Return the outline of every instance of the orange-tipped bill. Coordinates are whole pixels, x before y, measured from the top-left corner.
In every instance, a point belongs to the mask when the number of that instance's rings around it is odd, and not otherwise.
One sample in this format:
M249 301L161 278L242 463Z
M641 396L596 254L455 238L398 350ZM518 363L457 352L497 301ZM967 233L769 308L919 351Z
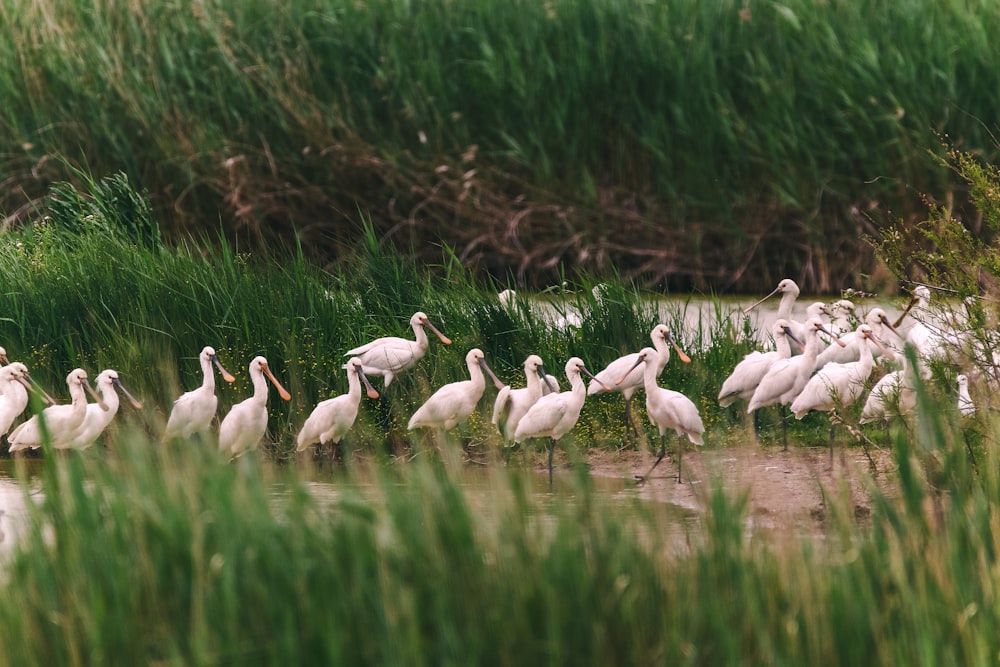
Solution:
M833 335L829 330L822 326L821 326L816 330L827 334L831 338L833 342L837 344L843 348L847 346L847 344L839 338Z
M279 394L282 399L287 401L291 399L291 395L274 376L267 365L263 364L261 369L262 371L277 389Z
M424 319L422 323L427 327L440 339L443 344L449 345L453 342L442 333L428 320Z
M873 332L867 336L881 351L886 358L891 361L895 360L895 353L885 346L875 334Z
M107 411L109 409L108 407L97 393L91 386L87 380L83 380L82 384L87 392L91 395L95 402L103 411Z
M805 350L805 344L796 336L792 332L790 328L786 326L784 329L786 337L793 341L798 345L801 350Z
M142 409L143 406L141 402L134 398L124 387L118 378L114 378L112 381L117 388L130 402L134 408L138 409Z
M591 373L585 366L581 365L579 369L581 373L585 374L596 381L605 391L612 391L612 387L608 386Z
M666 334L665 337L672 346L680 360L685 363L690 363L691 359L679 346L672 337L668 334Z
M893 333L901 340L903 339L902 335L897 331L898 321L896 325L889 322L888 318L884 314L881 318L882 325L886 327Z
M615 386L619 386L627 377L634 370L641 364L646 361L645 355L641 353L637 360L622 377L615 381Z
M226 370L221 364L217 356L213 355L212 357L212 361L219 371L225 381L231 383L235 381L235 377Z
M41 396L42 399L50 405L55 405L56 401L35 382L30 376L26 374L25 378L29 384L28 389L33 391Z
M360 363L355 363L353 367L355 371L366 387L367 396L372 399L377 399L380 395L371 384L363 370L363 368Z

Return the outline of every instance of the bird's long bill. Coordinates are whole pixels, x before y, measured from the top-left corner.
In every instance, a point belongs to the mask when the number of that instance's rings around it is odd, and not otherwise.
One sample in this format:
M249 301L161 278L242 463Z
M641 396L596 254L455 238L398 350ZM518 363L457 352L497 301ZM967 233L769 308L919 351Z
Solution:
M132 396L124 387L118 378L114 378L113 382L117 388L130 402L136 409L142 409L143 404Z
M422 323L426 326L439 338L441 342L447 345L451 345L452 341L437 329L430 321L425 319Z
M10 363L8 358L5 352L0 352L0 365L6 365Z
M213 355L212 360L214 364L220 372L224 380L230 383L235 382L235 377L226 370L221 364L217 356Z
M672 346L680 360L685 363L690 363L691 359L679 346L672 337L668 334L664 335L668 341Z
M743 314L747 314L756 307L765 301L772 296L778 293L779 289L777 288L767 295L751 305L743 309Z
M614 382L615 386L619 386L626 378L636 368L641 364L645 362L645 356L640 356L633 366L616 381ZM608 390L609 388L605 386L604 388ZM604 386L599 380L597 381Z
M287 401L291 399L291 395L274 376L267 365L263 365L261 370L264 373L277 389L282 399Z
M793 341L798 345L801 350L805 350L805 345L788 327L784 327L786 337Z
M914 295L906 307L897 319L893 324L893 327L899 327L905 317L910 311L920 300Z
M833 335L829 330L822 326L821 326L816 330L822 332L826 334L836 343L843 348L847 346L847 344L839 338Z
M536 370L536 372L544 383L548 386L549 390L553 393L558 393L558 388L553 385L548 376L545 370L543 365L539 365Z
M109 409L102 399L97 393L91 386L87 380L83 380L82 384L86 391L91 395L95 402L103 411L107 411Z
M29 384L28 389L34 391L42 397L42 399L50 405L55 405L56 401L36 383L30 375L26 375L25 378Z
M481 358L478 363L485 373L490 376L498 390L503 388L505 386L503 382L499 380L499 379L491 369L485 360L485 358Z
M890 361L895 360L895 354L885 346L875 334L870 334L869 338L882 352L885 357Z
M584 366L581 366L580 371L596 381L606 391L610 391L613 389L605 384L605 383L600 380L593 374Z
M894 325L888 321L887 317L883 315L881 319L882 324L895 334L900 340L904 340L902 336L895 327L899 325Z
M366 387L367 395L370 399L375 399L379 398L379 393L374 388L365 374L361 365L359 364L355 364L354 369Z

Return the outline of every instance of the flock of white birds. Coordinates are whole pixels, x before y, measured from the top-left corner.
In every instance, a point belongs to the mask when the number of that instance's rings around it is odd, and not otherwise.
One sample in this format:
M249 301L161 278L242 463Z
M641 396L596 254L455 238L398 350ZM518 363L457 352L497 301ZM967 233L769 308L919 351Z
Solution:
M902 369L888 372L870 390L862 414L862 423L910 413L915 405L914 378L928 373L925 362L913 369L900 350L905 341L917 348L917 359L928 360L948 349L948 333L927 323L929 289L919 285L910 304L894 325L882 307L872 307L854 329L849 328L855 309L850 300L810 304L801 322L792 313L800 290L792 279L785 279L769 294L744 310L744 315L775 294L782 297L769 335L775 349L748 353L724 381L717 400L724 407L742 399L756 419L759 408L780 405L784 424L786 407L799 419L812 411L832 411L860 400L880 359L902 361ZM637 478L644 481L665 456L667 433L671 430L700 446L705 428L695 403L683 394L657 385L672 352L685 364L691 361L663 323L650 331L652 346L621 357L594 375L579 357L570 358L564 370L571 389L561 392L557 379L546 373L542 358L533 354L524 361L525 387L515 389L502 383L491 370L481 349L473 348L466 355L469 379L440 386L411 416L407 428L451 429L467 420L483 397L488 376L498 390L491 418L505 442L521 443L532 438L549 438L549 478L556 443L576 425L587 395L615 391L624 395L626 428L634 431L629 411L634 393L644 390L647 417L660 432L660 452L649 472ZM0 435L7 435L11 452L40 447L47 437L56 449L83 449L93 444L117 414L120 393L138 409L142 406L122 385L115 370L105 370L96 378L96 392L83 369L74 369L66 378L72 402L60 406L33 383L24 364L9 361L0 347ZM424 312L416 312L409 321L415 338L383 337L345 352L349 392L319 403L304 422L296 438L297 451L340 441L357 420L363 387L370 398L380 398L368 376L382 376L385 388L426 355L429 347L428 329L445 345L452 342L432 324ZM258 356L248 365L254 395L232 407L219 424L219 451L233 458L257 447L267 430L268 379L285 401L291 397L272 373L265 358ZM205 347L199 356L203 380L201 386L180 396L174 403L163 434L164 441L189 438L209 431L216 416L215 370L229 383L235 379L222 365L212 347ZM25 409L32 389L51 405L11 430L14 421ZM958 407L965 416L975 413L966 375L958 376ZM913 321L904 337L898 326L911 311ZM512 292L500 295L503 305L511 306ZM678 446L677 482L681 482L681 450Z

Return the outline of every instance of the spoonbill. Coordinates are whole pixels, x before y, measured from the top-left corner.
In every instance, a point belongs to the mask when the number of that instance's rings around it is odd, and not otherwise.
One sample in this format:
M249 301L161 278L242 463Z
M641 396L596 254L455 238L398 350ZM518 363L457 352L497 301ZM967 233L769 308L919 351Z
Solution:
M859 323L855 314L856 307L854 303L847 299L839 299L827 305L827 311L830 317L830 323L829 328L831 332L835 337L839 337L844 334L852 332Z
M15 419L22 414L26 407L29 399L28 392L31 388L28 379L27 367L23 363L15 362L0 368L0 435L8 433Z
M747 411L749 415L759 408L778 403L781 407L784 448L787 451L787 435L785 406L792 402L806 384L814 368L819 346L818 333L822 332L830 335L820 318L813 318L806 323L805 334L805 347L801 355L775 361L764 376L750 399ZM833 338L835 344L844 345L839 339Z
M57 448L65 448L74 436L85 419L87 408L86 394L90 393L99 407L103 410L107 407L89 384L86 371L80 368L76 368L68 374L66 380L71 398L71 404L50 406L21 424L10 433L9 440L11 453L29 448L36 449L43 444L43 429L40 420L44 420L44 425L53 446Z
M521 419L514 433L514 441L519 444L530 438L547 437L551 439L548 460L549 480L552 484L554 449L557 441L574 427L577 422L587 395L587 390L581 375L585 374L592 378L596 379L579 357L573 357L566 363L565 372L571 387L569 391L547 394L538 399ZM610 387L605 386L603 390L610 391Z
M778 318L772 326L772 335L776 349L768 352L754 351L744 357L736 366L730 375L723 383L717 399L721 407L727 407L739 399L749 400L772 364L781 359L787 359L791 356L790 339L802 348L804 344L792 333L788 320ZM755 429L757 425L757 412L754 411Z
M266 431L268 420L267 405L268 389L265 377L272 382L283 400L289 401L291 396L270 371L266 358L258 355L249 363L249 373L255 390L251 397L233 406L220 425L219 438L219 448L221 452L228 453L234 458L242 455L245 451L255 449Z
M631 420L630 409L631 401L635 392L644 387L644 372L638 368L636 361L640 353L632 353L614 360L594 376L587 389L587 395L594 395L606 391L617 391L625 396L625 408L624 419L627 430L634 430ZM650 338L657 353L654 366L658 377L669 360L671 346L675 350L679 359L685 363L690 363L691 359L678 345L672 337L667 326L659 323L650 331Z
M930 309L930 289L925 285L916 285L911 300L894 324L898 328L908 313L915 320L906 333L906 340L916 348L918 355L928 360L946 358L959 352L963 345L964 331L945 330L940 321L935 319Z
M686 435L691 442L697 445L703 445L704 426L696 405L685 394L658 386L656 364L658 351L647 347L639 352L632 370L643 366L643 374L647 414L652 424L658 427L661 444L658 457L645 475L636 478L644 482L666 455L666 431L673 428L679 437ZM681 468L684 442L678 441L678 463L677 482L681 483Z
M425 328L429 328L444 344L451 345L451 340L442 334L429 320L426 314L418 311L409 320L415 336L415 341L399 337L383 337L348 351L344 356L356 356L361 358L366 374L383 376L384 380L384 387L387 388L398 374L413 367L427 352L429 343Z
M810 378L802 390L792 402L790 409L797 419L801 419L810 411L823 411L830 412L841 406L848 406L856 402L861 395L874 369L874 357L867 341L871 341L885 353L887 357L893 354L884 349L868 324L861 324L856 331L859 339L860 358L856 361L845 363L830 363L824 366ZM831 464L833 453L833 436L834 428L831 424L830 435Z
M758 306L776 294L781 294L781 298L776 316L779 319L783 319L789 322L793 332L801 338L800 333L801 323L793 319L792 314L795 302L800 293L799 287L795 281L789 278L785 278L779 282L776 288L767 295L743 309L743 314L747 315Z
M102 399L104 404L103 408L97 404L92 403L87 405L84 421L72 439L65 445L70 448L84 449L92 445L108 426L118 411L120 402L118 391L120 391L136 409L142 409L142 404L131 395L122 384L116 371L112 369L106 369L97 376L94 384Z
M877 307L872 309L866 314L864 322L877 339L866 336L861 336L859 328L840 337L843 346L830 346L818 354L816 362L816 368L822 368L831 363L847 363L860 360L860 349L863 341L875 358L882 355L885 348L886 329L891 332L902 342L902 338L882 308Z
M463 422L468 418L476 407L484 392L486 386L484 373L489 375L498 389L504 388L503 384L495 375L486 362L484 353L479 348L473 348L466 354L466 363L470 376L469 380L455 382L444 385L437 390L414 412L408 423L408 430L423 427L450 429Z
M379 399L379 393L373 388L364 372L360 358L354 357L343 366L347 371L349 388L348 393L322 401L315 407L304 423L298 434L296 451L300 452L317 443L323 446L329 443L337 444L354 423L358 415L361 398L361 384L365 385L368 398Z
M916 406L916 379L917 373L911 364L909 356L904 354L902 362L903 368L886 374L875 383L867 398L861 414L860 423L868 423L885 419L892 416L899 416L912 413ZM926 380L930 378L930 369L923 369L919 374Z
M969 378L964 374L959 374L956 379L958 387L958 398L957 405L959 410L963 417L970 417L974 415L976 411L976 407L969 393Z
M189 439L193 434L207 431L216 413L218 400L215 394L215 380L213 365L217 368L225 381L231 383L236 379L221 364L214 348L206 345L198 356L203 376L202 385L198 388L184 393L175 401L164 432L163 439L168 440L176 438Z
M543 386L548 386L549 392L558 392L558 386L550 383L550 377L546 373L543 362L540 356L532 354L525 359L524 370L526 381L526 387L518 389L513 389L507 386L501 388L494 403L492 422L498 429L502 437L506 440L512 439L518 423L531 406L543 395Z

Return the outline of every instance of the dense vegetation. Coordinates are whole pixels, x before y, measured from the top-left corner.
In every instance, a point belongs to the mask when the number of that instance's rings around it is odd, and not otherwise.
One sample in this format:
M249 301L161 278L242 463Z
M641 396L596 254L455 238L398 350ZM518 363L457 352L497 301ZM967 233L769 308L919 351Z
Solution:
M53 182L76 179L74 168L103 177L120 171L149 192L158 222L171 239L222 233L246 250L298 235L309 257L337 263L363 243L360 220L369 219L373 233L423 261L435 261L441 241L475 269L539 287L557 281L561 272L606 275L615 271L646 286L761 291L788 275L812 292L885 286L864 276L877 266L861 235L878 231L888 210L909 220L923 211L919 194L933 192L961 207L964 190L952 191L948 173L930 155L944 134L965 151L996 154L990 131L1000 102L997 67L1000 8L992 3L923 1L655 2L604 0L434 2L316 0L179 2L1 1L0 13L7 37L0 46L0 208L9 224L25 222Z

